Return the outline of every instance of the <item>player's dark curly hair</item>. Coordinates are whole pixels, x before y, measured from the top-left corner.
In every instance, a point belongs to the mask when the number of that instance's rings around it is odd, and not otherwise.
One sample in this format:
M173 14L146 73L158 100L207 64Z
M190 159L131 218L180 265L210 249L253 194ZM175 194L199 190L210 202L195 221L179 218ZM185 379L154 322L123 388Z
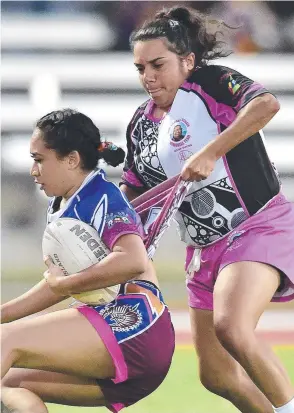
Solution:
M86 170L94 170L100 158L108 164L115 167L124 161L125 153L123 149L109 142L102 142L100 132L91 119L85 115L77 111L68 108L66 109L54 111L40 118L36 123L36 127L42 131L46 147L55 150L57 154L60 158L67 156L71 151L77 151L81 158L82 164L82 168Z
M226 57L232 52L227 49L226 43L220 39L224 35L223 30L233 28L219 20L209 20L207 16L194 9L182 6L174 6L174 7L160 11L155 16L153 20L144 23L142 27L134 31L130 37L130 45L132 49L137 41L143 41L161 38L166 38L168 42L168 49L180 56L186 56L192 52L195 54L195 66L202 66L206 65L208 61L221 57Z

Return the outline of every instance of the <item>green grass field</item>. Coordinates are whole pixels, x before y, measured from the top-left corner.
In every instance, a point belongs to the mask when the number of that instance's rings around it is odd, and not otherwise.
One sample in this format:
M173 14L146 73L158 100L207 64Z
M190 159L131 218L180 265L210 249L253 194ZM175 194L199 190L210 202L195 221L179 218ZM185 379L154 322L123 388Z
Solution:
M192 347L180 347L176 350L171 369L167 378L157 391L145 399L124 411L130 413L233 413L238 411L230 403L210 393L202 387L197 376L197 361ZM274 349L283 362L287 369L294 384L294 345L292 346L278 346ZM62 406L48 404L49 413L93 413L96 411L103 413L110 412L105 408L86 408Z

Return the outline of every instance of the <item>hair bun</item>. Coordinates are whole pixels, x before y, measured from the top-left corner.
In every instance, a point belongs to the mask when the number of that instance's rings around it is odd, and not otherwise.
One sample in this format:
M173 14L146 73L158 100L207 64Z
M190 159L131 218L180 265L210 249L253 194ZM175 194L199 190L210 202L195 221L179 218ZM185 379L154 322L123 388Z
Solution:
M112 143L113 142L104 141L99 145L98 150L101 154L102 159L108 164L114 167L115 167L124 162L125 157L125 153L123 149L119 147Z
M177 21L181 23L186 26L189 26L191 22L191 17L190 12L187 8L183 7L175 7L171 9L168 15L169 18Z
M183 26L188 27L191 25L191 13L189 9L185 7L173 7L169 9L164 9L155 15L155 19L158 20L163 19L169 21L175 21L181 23Z

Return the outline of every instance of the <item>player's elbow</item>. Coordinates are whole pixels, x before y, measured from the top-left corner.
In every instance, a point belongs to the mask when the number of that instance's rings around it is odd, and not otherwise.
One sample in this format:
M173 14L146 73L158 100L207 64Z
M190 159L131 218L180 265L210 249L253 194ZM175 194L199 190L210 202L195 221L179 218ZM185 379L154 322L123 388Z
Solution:
M148 257L146 253L146 250L136 254L133 254L130 256L131 268L132 273L136 276L138 276L146 272L148 268L148 261L149 263Z
M266 114L266 115L271 117L275 115L280 109L280 104L278 100L272 95L269 93L267 93L262 96L262 101L261 101L263 108L263 109Z

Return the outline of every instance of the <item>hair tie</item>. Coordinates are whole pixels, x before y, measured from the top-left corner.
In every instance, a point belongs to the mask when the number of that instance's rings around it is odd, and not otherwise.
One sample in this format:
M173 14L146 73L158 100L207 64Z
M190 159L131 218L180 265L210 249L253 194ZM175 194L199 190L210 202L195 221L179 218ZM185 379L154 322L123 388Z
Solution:
M173 28L180 25L180 24L179 22L175 20L169 19L168 21L171 28Z
M119 148L116 145L111 142L105 141L103 141L103 143L102 141L98 147L98 151L102 153L103 151L107 149L110 150L116 150Z

